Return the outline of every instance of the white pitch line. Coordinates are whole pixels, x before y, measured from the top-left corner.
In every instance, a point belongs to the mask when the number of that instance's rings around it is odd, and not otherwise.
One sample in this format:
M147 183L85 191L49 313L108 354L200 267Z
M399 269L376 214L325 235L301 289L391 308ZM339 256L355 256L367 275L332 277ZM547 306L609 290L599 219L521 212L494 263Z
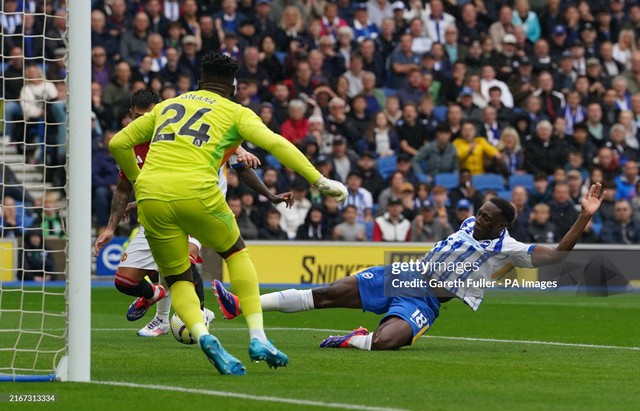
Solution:
M559 342L549 341L527 340L495 339L489 338L470 337L448 336L424 335L420 338L435 339L442 339L466 341L486 342L516 344L526 344L556 346L561 346L577 348L587 348L610 349L640 351L640 347L634 346L620 346ZM348 333L353 330L328 329L324 328L288 327L268 327L264 330L271 331L297 331L316 332L339 333ZM139 328L93 328L92 331L106 332L137 331ZM228 328L216 328L212 329L213 333L228 331L247 331L247 328L237 327L232 327ZM17 332L20 330L8 330L0 329L0 333L5 332ZM63 329L45 329L42 331L63 331ZM36 329L24 331L41 331Z
M454 340L489 342L503 343L526 344L543 345L560 346L582 348L589 348L612 349L640 351L640 347L628 346L599 345L593 344L570 343L547 341L525 340L492 339L488 338L459 337L451 336L422 336L426 338L432 338Z
M150 389L160 391L180 392L185 393L206 395L218 397L224 397L263 402L269 402L318 407L346 409L350 410L373 411L407 411L403 409L360 405L356 404L337 403L271 396L264 396L224 391L201 389L195 389L183 387L173 387L161 385L142 384L112 381L91 381L92 384L106 385L124 387Z

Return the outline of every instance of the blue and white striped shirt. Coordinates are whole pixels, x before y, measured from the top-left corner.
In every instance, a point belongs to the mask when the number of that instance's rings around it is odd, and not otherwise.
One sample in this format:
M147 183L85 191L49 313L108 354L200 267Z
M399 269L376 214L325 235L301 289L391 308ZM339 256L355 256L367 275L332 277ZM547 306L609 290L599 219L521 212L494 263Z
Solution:
M470 217L463 222L459 230L444 240L437 242L431 251L427 253L422 261L426 265L423 274L436 281L467 304L476 312L483 299L484 288L476 284L500 280L515 267L529 268L533 267L531 256L534 246L521 243L512 238L506 228L497 239L479 241L473 238L473 233L475 222L475 217Z

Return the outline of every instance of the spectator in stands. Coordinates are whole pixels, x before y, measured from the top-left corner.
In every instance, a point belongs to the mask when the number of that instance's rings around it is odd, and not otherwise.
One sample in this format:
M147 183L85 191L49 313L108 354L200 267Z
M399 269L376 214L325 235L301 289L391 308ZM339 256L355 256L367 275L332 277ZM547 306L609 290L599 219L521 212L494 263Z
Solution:
M61 238L66 238L66 235L61 215L60 200L60 194L56 191L49 191L45 194L42 212L40 213L32 224L32 228L38 228L44 236L53 236Z
M340 208L341 204L338 203L333 197L327 196L321 196L318 192L318 195L321 199L321 204L325 214L324 219L327 231L330 236L333 232L333 229L341 222L343 221Z
M396 128L400 144L401 151L410 155L410 156L414 156L418 151L429 139L427 127L422 123L418 121L418 114L416 105L413 103L406 103L403 107L403 115L402 120L399 121Z
M554 223L550 221L550 208L548 204L540 203L533 207L532 217L527 229L528 238L527 242L538 243L542 244L547 243L553 243L557 242L557 229Z
M564 142L553 139L552 132L553 131L551 123L546 120L541 120L536 127L536 135L527 145L525 149L525 169L530 173L535 174L539 172L543 172L547 174L552 174L556 166L565 163L567 155Z
M403 88L407 84L409 72L414 69L419 69L420 61L421 60L420 56L412 51L412 36L408 32L400 36L398 48L389 55L389 63L391 68L393 81L393 87L399 89Z
M480 121L482 116L482 112L478 106L474 102L473 98L474 94L473 89L467 86L462 88L460 92L457 100L462 111L463 115L463 119L468 120L476 121Z
M66 143L66 128L63 124L66 122L66 108L63 102L58 102L58 91L55 85L51 82L45 79L45 75L39 65L29 65L25 71L25 84L20 93L20 103L24 120L33 124L34 123L51 128L40 135L36 135L36 143L58 144L63 145ZM41 145L38 145L35 149L35 153L29 153L29 160L33 163L42 163L45 154ZM26 147L26 151L30 152L34 142L27 140L31 145ZM47 118L49 123L62 123L53 127L49 124L45 124ZM29 133L26 129L24 135L29 138ZM61 136L59 141L57 135ZM51 119L46 115L51 115Z
M422 75L419 69L415 68L410 70L407 74L407 78L408 78L406 86L398 91L397 95L400 100L401 105L405 106L405 104L410 102L418 106L422 100L424 96L424 91L422 88Z
M272 9L271 4L271 0L257 0L255 3L253 19L253 23L256 28L256 34L262 38L268 36L273 39L277 31L277 26L274 21L270 16Z
M419 209L420 213L414 218L412 223L410 241L415 242L431 242L435 243L448 237L448 236L454 232L449 223L446 219L442 219L436 213L433 205L429 200L425 200Z
M579 123L574 126L574 132L572 137L570 140L570 149L580 152L584 160L585 164L591 164L596 156L598 150L594 143L588 138L588 129L585 123Z
M250 239L254 239L258 238L258 228L251 219L251 218L246 212L242 205L242 202L239 196L233 195L229 195L227 199L228 204L235 217L238 227L243 238Z
M347 143L343 136L337 135L334 139L333 144L332 157L334 169L341 181L346 182L348 175L355 166L357 158L354 153L347 149Z
M296 178L291 187L295 201L292 207L289 210L284 202L276 205L276 209L282 214L281 225L282 229L287 233L289 239L295 239L296 237L298 227L303 224L308 213L312 206L311 202L307 198L308 188L308 184L303 180Z
M472 203L468 200L464 198L457 201L455 207L453 211L449 216L449 222L454 231L459 229L461 225L465 220L473 215L473 207Z
M260 54L258 48L253 46L245 48L243 55L243 64L236 74L236 79L246 79L255 81L259 89L258 94L262 100L267 98L272 82L267 71L260 65Z
M162 36L166 36L168 29L169 24L169 20L162 14L162 7L159 0L147 0L143 5L144 12L148 15L150 24L149 31L153 33L157 33Z
M0 230L4 238L12 238L21 237L25 227L22 227L18 220L17 206L15 200L9 196L4 196L0 209Z
M55 11L54 16L51 17L49 22L46 26L44 43L45 51L45 58L52 60L55 59L55 51L61 48L66 49L67 14L66 9L60 8Z
M462 124L461 133L461 138L454 140L453 144L457 151L460 165L461 168L466 168L470 170L472 175L481 174L485 173L485 160L501 160L501 155L498 149L490 145L486 139L477 136L476 128L473 122L469 120L465 120Z
M289 104L289 117L281 126L281 135L294 144L300 146L301 142L310 132L308 120L305 116L306 104L302 101L294 98Z
M433 178L438 174L443 173L450 173L457 172L459 168L459 164L457 152L451 142L451 130L444 124L436 127L436 139L428 144L422 146L412 160L413 169L416 174L424 174Z
M54 264L52 256L45 248L42 236L42 232L31 229L26 237L22 252L22 274L18 277L25 281L36 281L40 282L51 279L51 274L54 270Z
M115 36L107 30L106 17L103 11L95 9L91 13L91 43L93 48L98 47L102 47L106 53L107 60L111 61L120 59L119 40L119 36Z
M557 238L562 238L569 230L577 218L578 214L570 197L568 183L560 182L555 184L552 194L552 200L548 203L550 208L551 216L551 221L556 225L557 231Z
M583 176L579 170L572 170L567 171L567 183L569 187L569 195L577 212L581 208L580 203L582 198L585 193L584 186L583 187L584 180Z
M469 200L475 209L479 209L482 204L482 194L472 185L472 175L469 169L464 168L460 170L459 177L459 182L458 186L450 190L448 197L452 205L457 204L459 200L464 199Z
M358 215L357 208L352 205L347 205L343 210L342 214L344 219L344 221L333 228L333 239L340 241L366 241L366 230L364 224L357 221Z
M397 155L399 146L397 133L389 122L384 112L380 111L374 115L372 120L362 139L358 141L357 148L358 153L362 154L368 151L374 153L379 157L384 157Z
M368 39L361 42L359 48L359 52L363 60L363 70L370 72L375 74L377 88L382 88L384 82L385 70L385 61L377 54L375 43L373 39Z
M376 167L376 155L372 152L366 151L361 154L357 161L357 170L361 175L363 180L362 183L362 187L369 191L372 195L375 203L377 203L378 195L380 194L383 185L381 176Z
M388 119L391 124L395 126L402 119L403 113L400 104L399 97L393 95L386 98L384 112Z
M593 160L593 164L602 171L603 175L606 180L613 180L615 176L619 174L620 170L619 162L615 157L612 150L606 147L601 147L598 151L597 157Z
M640 180L640 176L638 174L638 163L634 160L628 160L622 168L622 174L615 177L615 180L617 187L615 200L625 199L631 201L636 195L635 189L637 184Z
M524 172L524 156L520 141L521 140L516 130L511 127L506 127L500 135L500 139L497 147L500 151L502 155L502 161L503 165L500 169L507 175L518 174Z
M445 29L450 25L456 25L456 19L450 14L445 12L444 3L442 0L432 0L430 3L430 10L424 13L422 17L425 23L425 29L429 38L433 39L434 42L443 43L445 38Z
M120 43L120 51L122 59L128 63L133 67L137 67L143 57L147 54L148 46L148 41L149 17L143 12L138 12L135 16L131 30L126 32L121 36Z
M9 54L6 59L7 64L2 71L2 79L3 115L4 135L10 137L12 141L19 140L18 131L14 136L14 130L16 130L16 123L21 120L22 112L20 100L20 95L23 84L24 72L23 68L24 64L23 51L21 47L15 46L10 49Z
M201 56L198 50L198 41L196 37L192 35L183 36L182 43L182 51L178 63L181 73L188 73L192 76L192 81L194 84L196 79L200 78L200 72ZM243 61L243 67L254 67L254 62L257 66L257 49L252 50L252 55L248 59L245 53L245 58ZM259 78L252 78L262 87L263 87ZM247 58L250 62L246 62Z
M502 52L502 41L507 34L513 34L514 29L512 21L512 7L504 3L499 9L498 20L491 24L489 28L488 33L496 47L497 52Z
M165 51L165 56L167 61L164 67L160 70L159 75L163 80L172 84L176 84L180 75L185 73L189 73L192 77L192 73L184 70L180 67L180 53L177 48L173 47L168 47Z
M513 96L506 83L496 78L495 68L490 64L486 64L482 66L480 86L481 90L481 93L485 100L489 100L489 90L493 87L497 87L501 89L501 101L506 107L511 108L514 106Z
M309 240L313 241L326 240L330 239L327 227L324 221L324 210L319 206L313 205L309 210L303 224L298 227L296 235L296 240Z
M402 215L403 210L402 201L400 198L394 196L389 199L385 213L375 219L373 235L373 241L385 241L389 242L408 241L411 234L411 222Z
M129 63L122 61L116 65L113 78L103 91L103 96L102 101L105 106L111 110L112 118L119 118L123 112L125 112L129 102L130 85L132 78L131 69Z
M525 242L528 241L528 236L527 229L529 224L531 211L527 190L522 186L514 186L511 191L511 201L516 209L516 217L509 228L509 234L514 238L519 241Z
M625 244L627 245L640 243L640 229L633 220L632 215L632 211L630 203L626 199L615 201L615 219L612 221L606 221L603 226L601 234L602 243L617 244Z
M369 222L373 221L373 200L372 195L369 191L362 187L362 175L356 170L349 172L346 183L348 194L346 204L355 206L358 212L358 222Z

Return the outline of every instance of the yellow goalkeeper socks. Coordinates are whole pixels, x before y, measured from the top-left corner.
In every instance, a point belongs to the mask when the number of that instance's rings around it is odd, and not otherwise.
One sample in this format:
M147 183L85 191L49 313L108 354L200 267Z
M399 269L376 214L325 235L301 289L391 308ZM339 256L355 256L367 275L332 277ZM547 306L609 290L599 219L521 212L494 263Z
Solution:
M170 287L171 293L172 306L196 340L197 342L201 335L209 334L208 330L204 322L199 300L193 283L188 281L177 281Z
M234 293L238 296L250 333L250 338L257 338L264 342L268 341L267 340L263 330L263 321L257 274L255 267L246 249L245 249L227 258L226 262L228 269L231 283Z

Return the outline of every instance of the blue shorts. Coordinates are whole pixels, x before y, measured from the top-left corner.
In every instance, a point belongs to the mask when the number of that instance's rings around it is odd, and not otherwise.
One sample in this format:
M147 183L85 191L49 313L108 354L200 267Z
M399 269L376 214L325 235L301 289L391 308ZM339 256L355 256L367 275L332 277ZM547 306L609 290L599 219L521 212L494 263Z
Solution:
M401 297L403 296L391 297L385 296L384 279L385 266L375 266L363 270L356 274L361 302L363 311L370 312L377 314L386 314L384 318L380 321L381 324L393 316L399 317L406 321L412 328L413 334L413 342L429 329L439 314L440 303L436 297L432 295L426 295L422 297Z

